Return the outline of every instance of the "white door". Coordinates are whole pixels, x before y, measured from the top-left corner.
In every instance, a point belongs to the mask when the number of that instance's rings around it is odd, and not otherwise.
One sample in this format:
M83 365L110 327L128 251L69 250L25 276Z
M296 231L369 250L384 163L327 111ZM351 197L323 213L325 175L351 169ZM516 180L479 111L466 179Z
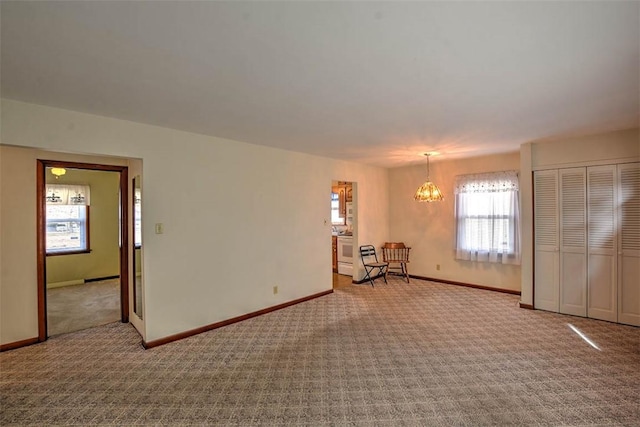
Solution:
M587 266L586 243L586 168L581 168L559 169L560 209L560 293L559 309L560 313L582 316L587 316Z
M617 248L616 199L616 166L612 165L587 167L587 207L588 235L588 306L587 313L588 317L617 322L617 282L616 278L617 264L616 254Z
M548 170L534 172L534 228L535 240L534 263L534 308L559 312L559 250L558 197L558 170Z
M620 226L620 236L618 242L618 322L627 324L640 326L640 163L618 164L618 181L619 185L618 202L618 222Z

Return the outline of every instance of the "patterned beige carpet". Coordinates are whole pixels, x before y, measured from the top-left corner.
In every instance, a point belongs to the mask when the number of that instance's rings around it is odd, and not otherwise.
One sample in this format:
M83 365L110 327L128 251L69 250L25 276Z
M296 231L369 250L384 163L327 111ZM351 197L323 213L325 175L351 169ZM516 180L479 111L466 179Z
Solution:
M45 343L0 354L1 425L348 425L379 426L600 425L640 426L640 328L517 308L517 296L415 280L410 285L392 277L388 286L378 279L375 289L366 284L338 288L333 294L151 350L142 350L138 333L129 325L117 323L55 337ZM579 336L576 330L591 340L598 350Z

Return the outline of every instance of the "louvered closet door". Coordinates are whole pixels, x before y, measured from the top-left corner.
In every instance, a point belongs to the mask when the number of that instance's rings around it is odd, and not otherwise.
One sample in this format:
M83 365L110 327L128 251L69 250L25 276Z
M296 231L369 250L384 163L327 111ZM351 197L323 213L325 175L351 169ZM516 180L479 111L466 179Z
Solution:
M588 306L587 313L588 317L617 322L617 282L616 278L617 262L616 258L617 246L616 232L617 228L615 211L616 191L616 166L612 165L587 167L587 191L588 249Z
M534 228L535 232L534 273L535 277L534 288L534 308L559 312L559 251L558 196L558 170L548 170L534 172Z
M587 316L587 263L586 240L586 168L559 169L560 189L560 304L559 310L561 313L582 316Z
M618 175L619 195L618 209L620 229L620 234L618 244L618 322L627 324L640 326L640 163L618 165Z

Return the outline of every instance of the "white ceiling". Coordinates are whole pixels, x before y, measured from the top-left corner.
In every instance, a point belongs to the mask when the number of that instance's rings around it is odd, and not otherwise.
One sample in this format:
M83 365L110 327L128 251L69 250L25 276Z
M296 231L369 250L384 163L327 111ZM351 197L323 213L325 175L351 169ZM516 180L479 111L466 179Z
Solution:
M1 88L3 97L260 144L389 167L425 162L420 153L433 150L452 158L518 150L521 143L542 138L590 133L638 126L640 115L640 2L141 2L1 2Z

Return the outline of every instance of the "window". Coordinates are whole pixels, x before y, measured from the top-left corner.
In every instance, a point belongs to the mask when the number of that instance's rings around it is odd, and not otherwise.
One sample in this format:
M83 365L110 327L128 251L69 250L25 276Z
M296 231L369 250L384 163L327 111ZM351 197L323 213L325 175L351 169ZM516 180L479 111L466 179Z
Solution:
M48 184L46 188L46 254L51 255L84 252L89 251L89 187L77 185L62 185Z
M331 219L332 225L345 225L345 217L341 216L340 205L339 194L332 191L331 196Z
M520 264L519 211L519 188L517 172L513 171L500 172L460 176L456 177L455 200L457 230L456 237L456 259L485 262L498 262L512 264Z

